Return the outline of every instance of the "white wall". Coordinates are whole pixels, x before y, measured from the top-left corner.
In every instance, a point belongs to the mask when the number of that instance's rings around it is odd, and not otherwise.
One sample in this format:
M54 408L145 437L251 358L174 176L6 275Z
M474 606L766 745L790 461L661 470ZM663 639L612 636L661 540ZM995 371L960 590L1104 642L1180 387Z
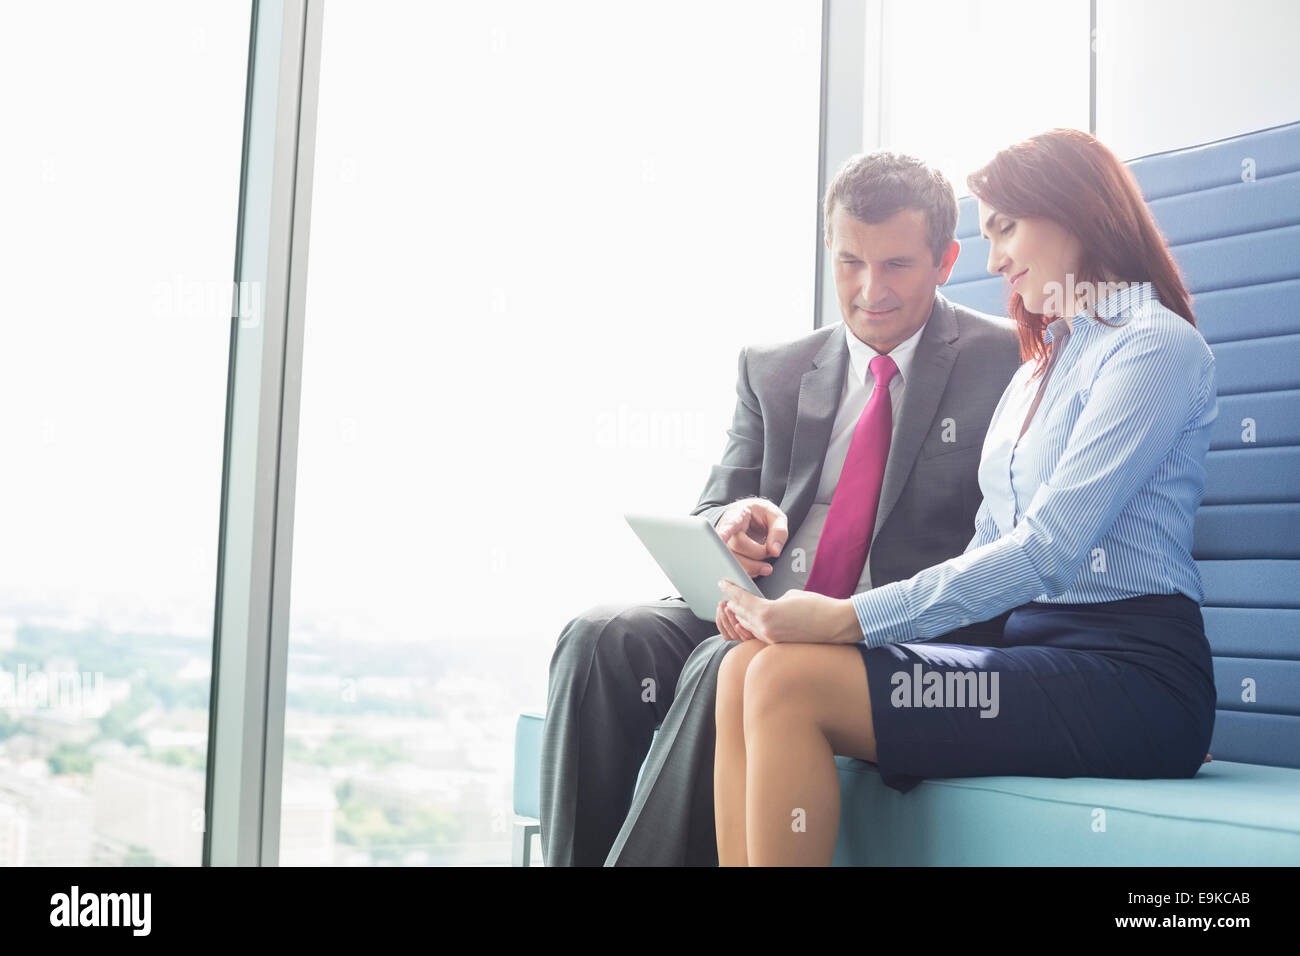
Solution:
M946 172L962 196L965 176L1000 148L1056 125L1088 129L1089 46L1097 50L1097 136L1124 159L1214 140L1300 119L1300 2L1286 0L1099 0L1096 37L1090 37L1087 0L1067 0L1046 4L1014 0L866 0L867 32L864 71L864 149L884 147L918 155Z
M1296 54L1300 31L1300 3L1284 0L1098 0L1098 137L1125 159L1300 120L1300 55Z

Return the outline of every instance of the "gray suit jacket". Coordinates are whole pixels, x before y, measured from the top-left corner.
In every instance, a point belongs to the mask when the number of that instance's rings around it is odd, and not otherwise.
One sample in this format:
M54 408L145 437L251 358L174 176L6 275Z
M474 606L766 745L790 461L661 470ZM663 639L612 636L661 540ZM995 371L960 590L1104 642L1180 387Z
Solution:
M939 292L915 352L885 470L869 559L872 587L901 580L963 552L974 533L974 518L982 498L976 477L984 438L994 408L1021 361L1013 322L950 303ZM792 538L814 501L849 360L842 320L788 343L745 347L740 352L735 415L721 462L714 466L693 515L704 515L715 525L731 502L758 495L777 503L787 516ZM768 598L780 597L763 589L770 576L755 579Z

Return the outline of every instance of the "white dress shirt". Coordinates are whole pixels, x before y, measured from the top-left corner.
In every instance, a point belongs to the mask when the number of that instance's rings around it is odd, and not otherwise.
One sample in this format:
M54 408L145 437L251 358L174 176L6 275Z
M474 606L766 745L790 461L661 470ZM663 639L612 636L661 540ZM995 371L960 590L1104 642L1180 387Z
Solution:
M918 341L929 319L918 330L888 353L879 352L856 337L847 324L842 323L849 353L849 361L815 499L805 519L773 562L773 571L763 589L773 599L790 589L804 589L816 554L816 550L855 429L876 383L868 365L873 358L886 353L893 359L898 369L889 382L894 432L891 438L891 451L895 444L902 397ZM869 558L863 569L854 593L870 590Z

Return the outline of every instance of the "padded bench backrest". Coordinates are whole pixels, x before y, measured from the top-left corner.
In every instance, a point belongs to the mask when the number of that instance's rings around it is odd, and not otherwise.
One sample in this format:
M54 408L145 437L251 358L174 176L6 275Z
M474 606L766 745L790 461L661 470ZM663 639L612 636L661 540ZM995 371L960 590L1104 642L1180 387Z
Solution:
M1300 122L1203 145L1144 157L1128 163L1176 259L1191 294L1198 326L1216 356L1219 415L1211 435L1204 499L1196 517L1194 549L1205 587L1204 618L1214 657L1218 709L1211 751L1217 759L1300 768ZM957 235L963 249L943 294L953 300L992 314L1008 314L1004 281L987 273L988 242L980 237L974 197L961 199Z

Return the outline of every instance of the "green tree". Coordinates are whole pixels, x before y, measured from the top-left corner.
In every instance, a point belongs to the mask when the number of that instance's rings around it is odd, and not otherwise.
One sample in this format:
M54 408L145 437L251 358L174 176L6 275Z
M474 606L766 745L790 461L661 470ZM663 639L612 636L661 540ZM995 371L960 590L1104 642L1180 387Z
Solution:
M93 759L82 744L61 744L48 756L47 761L53 775L78 773L82 774L90 773L93 768Z

